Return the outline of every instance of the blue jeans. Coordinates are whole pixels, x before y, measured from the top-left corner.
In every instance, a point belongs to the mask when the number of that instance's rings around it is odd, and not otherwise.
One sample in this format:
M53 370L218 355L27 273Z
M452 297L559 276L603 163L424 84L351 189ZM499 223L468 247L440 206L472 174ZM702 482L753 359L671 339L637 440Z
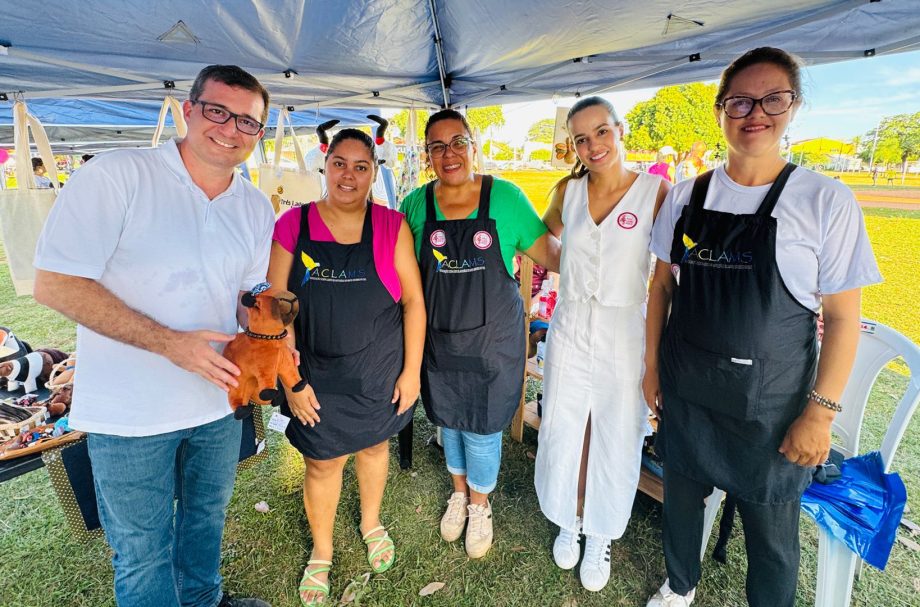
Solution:
M490 493L496 486L501 457L502 432L484 435L446 428L441 428L442 442L448 471L455 475L466 475L468 486L474 491L485 494Z
M90 433L88 439L88 450L92 463L100 520L113 553L115 596L118 607L215 607L220 600L222 579L219 573L222 533L228 504L231 497L240 447L242 423L230 416L196 427L147 437L126 437Z

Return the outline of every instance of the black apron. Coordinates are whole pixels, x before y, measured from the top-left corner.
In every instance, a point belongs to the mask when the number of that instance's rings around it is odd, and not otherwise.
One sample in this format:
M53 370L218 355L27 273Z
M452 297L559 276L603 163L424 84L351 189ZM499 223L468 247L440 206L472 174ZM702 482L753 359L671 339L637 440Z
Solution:
M296 343L301 356L300 373L313 387L321 408L318 412L321 421L311 428L292 415L286 403L282 404L282 413L292 418L285 433L295 448L311 459L328 459L355 452L382 442L398 432L412 419L413 409L396 416L397 405L391 403L394 387L403 365L403 321L401 305L394 300L377 274L373 253L372 209L367 207L360 243L348 245L310 240L309 206L303 206L300 233L287 288L299 297L301 311L296 320Z
M421 383L421 395L429 419L438 426L481 434L500 432L509 424L516 411L521 395L525 358L524 310L516 282L507 272L501 253L499 237L494 220L489 217L492 176L483 176L478 211L476 219L436 220L433 181L426 186L426 220L420 248L420 266L428 319Z
M656 446L667 466L692 479L719 487L743 501L762 504L784 503L797 499L809 483L814 469L791 464L778 450L790 425L802 413L815 377L817 362L816 315L791 296L779 273L775 256L777 221L770 215L795 165L786 164L754 215L740 215L703 209L712 171L700 176L694 184L690 200L675 227L671 253L671 269L676 279L670 315L660 349L660 377L664 408Z

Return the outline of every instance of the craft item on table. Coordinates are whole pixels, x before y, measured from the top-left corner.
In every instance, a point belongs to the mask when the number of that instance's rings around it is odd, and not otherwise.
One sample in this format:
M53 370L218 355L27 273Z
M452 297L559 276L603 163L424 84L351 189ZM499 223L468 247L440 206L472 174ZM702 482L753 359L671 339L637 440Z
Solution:
M41 425L30 429L25 429L12 439L0 445L0 460L12 459L40 452L60 445L78 440L84 436L84 432L73 431L65 424L61 425L57 423Z
M58 416L64 414L69 408L72 402L72 385L69 384L57 390L56 390L48 400L44 402L44 406L46 406L51 416Z
M0 440L7 440L18 436L21 432L33 429L45 423L48 417L47 410L44 406L32 406L37 400L34 395L28 395L17 400L9 399L0 402Z
M15 359L31 352L31 349L28 344L18 339L10 328L0 326L0 362Z
M76 355L65 356L63 360L53 365L47 381L45 387L54 392L62 388L70 386L73 384L76 365Z
M65 416L57 420L54 424L53 431L53 435L56 437L61 435L72 430L72 429L69 425L69 417Z
M272 289L268 283L262 283L243 295L241 302L247 308L248 328L227 345L223 355L239 367L241 373L237 380L239 385L230 389L228 399L236 417L241 419L251 414L253 405L269 405L278 392L277 385L279 376L283 385L298 391L305 385L295 364L293 352L288 348L286 341L287 327L295 318L300 307L295 295L288 291Z
M0 363L0 376L7 379L8 390L14 391L22 387L27 394L38 390L40 376L50 374L51 369L50 358L46 358L41 352L33 352L16 359Z

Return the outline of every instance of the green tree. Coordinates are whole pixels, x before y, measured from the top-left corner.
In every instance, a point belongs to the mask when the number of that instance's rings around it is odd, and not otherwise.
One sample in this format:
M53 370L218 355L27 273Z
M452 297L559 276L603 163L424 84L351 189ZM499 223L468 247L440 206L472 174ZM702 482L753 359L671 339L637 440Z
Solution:
M532 124L528 131L527 140L540 143L552 144L555 128L555 118L546 118Z
M404 109L399 112L389 119L390 125L399 129L400 134L405 138L407 137L406 131L409 118L410 109ZM424 142L424 128L430 113L426 110L413 110L416 112L417 136L417 141Z
M505 119L502 106L496 105L477 108L471 108L467 110L466 115L467 120L471 128L479 131L480 134L485 134L490 127L495 126L499 127L505 125Z
M484 157L499 161L515 160L517 150L505 142L490 140L484 141L482 153Z
M873 147L875 147L874 162L878 164L900 164L902 170L906 170L907 162L920 157L920 112L912 114L902 114L883 118L880 129L867 132L862 138L863 147L860 153L861 158L868 163L871 159Z
M721 146L722 133L713 115L713 106L717 89L715 84L693 83L660 88L652 99L636 104L625 118L630 130L624 142L628 150L657 150L666 145L672 146L679 154L678 162L687 156L694 141L703 141L709 149L714 151Z

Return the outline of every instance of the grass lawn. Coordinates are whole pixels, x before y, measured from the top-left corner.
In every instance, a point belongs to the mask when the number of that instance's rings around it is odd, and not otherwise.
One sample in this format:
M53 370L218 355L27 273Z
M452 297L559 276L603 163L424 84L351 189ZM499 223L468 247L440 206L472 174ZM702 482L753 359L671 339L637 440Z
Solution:
M332 605L353 581L361 606L431 605L436 606L635 606L643 603L665 577L660 541L660 506L648 498L638 494L627 534L612 546L612 581L601 594L583 591L575 573L556 569L550 553L556 529L541 516L532 484L536 434L528 430L523 444L505 440L502 468L493 501L497 543L483 561L467 560L461 543L447 544L439 539L437 524L450 488L440 452L425 442L434 431L420 410L416 412L415 465L411 473L401 471L393 460L382 516L396 542L399 560L391 571L362 581L368 569L358 531L358 506L353 465L348 465L335 533L337 550L332 578ZM83 543L71 537L44 468L0 485L0 552L3 556L0 605L113 607L110 554L102 539ZM299 607L296 587L309 553L310 540L301 503L302 460L281 435L271 432L268 460L239 475L226 526L222 569L230 592L263 596L276 607ZM888 282L867 290L863 312L918 339L917 306L912 303L920 263L919 212L877 210L866 213L870 236ZM896 542L885 573L867 567L855 588L853 605L867 607L916 605L920 584L920 554ZM31 298L14 298L5 263L0 265L0 311L3 323L36 346L74 347L73 324L35 304ZM743 605L744 555L739 518L729 549L729 564L722 567L707 558L704 575L694 606ZM898 373L885 370L868 404L863 449L877 448L895 405L909 380ZM894 463L909 489L910 518L920 518L920 499L912 492L920 486L920 422L914 418ZM802 517L802 564L797 605L808 606L814 601L817 544L814 524ZM537 203L541 198L532 188L546 186L554 179L531 172L526 179L514 177ZM417 591L435 580L446 586L430 597L420 598ZM272 507L268 514L257 513L252 506L263 499Z

